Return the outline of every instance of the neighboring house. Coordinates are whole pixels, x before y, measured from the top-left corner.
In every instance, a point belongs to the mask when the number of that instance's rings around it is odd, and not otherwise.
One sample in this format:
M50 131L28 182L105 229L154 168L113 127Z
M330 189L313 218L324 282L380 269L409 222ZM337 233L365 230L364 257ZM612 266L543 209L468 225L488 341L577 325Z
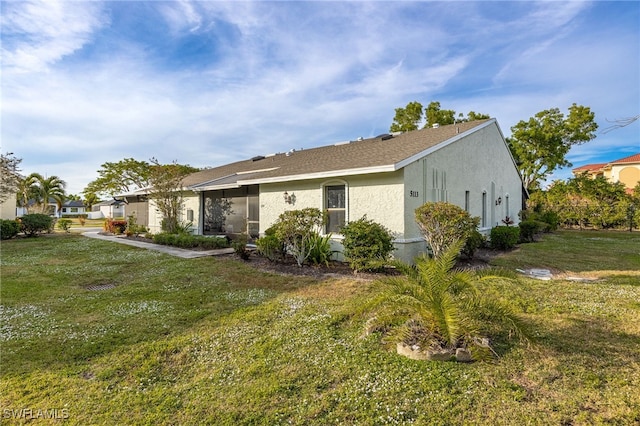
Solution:
M640 182L640 152L633 155L607 163L588 164L571 170L575 176L585 173L593 178L601 176L612 182L620 182L624 184L628 193L632 192L633 188Z
M284 153L262 156L194 173L185 178L184 186L187 190L183 220L191 220L198 234L229 234L247 232L254 237L263 234L284 211L312 207L327 211L329 220L323 232L331 235L336 249L341 249L340 227L345 223L365 216L387 227L395 236L395 257L408 261L427 249L415 220L415 209L428 201L446 201L456 204L481 219L480 231L486 233L508 216L517 223L523 195L521 177L496 120L492 119L430 128L399 134L385 134L377 137L310 149L294 150ZM149 225L152 232L159 232L159 222L153 203L149 203Z
M115 198L125 202L125 213L126 217L133 215L136 219L136 225L149 226L149 204L147 192L145 189L139 189L132 192L119 195Z
M7 220L15 220L17 213L17 199L16 194L10 194L7 199L0 203L0 219Z
M70 216L75 216L85 214L85 206L83 202L78 200L71 200L66 202L62 205L61 212L61 217Z
M88 212L87 213L89 219L114 218L125 218L125 202L113 199L113 200L104 201L97 203L92 206L92 211Z
M36 205L35 200L31 199L27 201L27 206L19 207L16 208L16 216L20 217L27 214L36 212L40 214L40 207ZM48 216L60 217L61 210L58 209L58 205L54 198L50 198L47 204L47 209L44 213L50 215Z

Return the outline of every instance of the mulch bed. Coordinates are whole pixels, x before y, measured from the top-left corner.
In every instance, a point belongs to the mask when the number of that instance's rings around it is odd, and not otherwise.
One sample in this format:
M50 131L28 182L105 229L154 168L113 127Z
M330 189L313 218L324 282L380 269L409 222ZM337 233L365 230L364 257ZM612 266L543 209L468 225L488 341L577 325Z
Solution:
M280 274L313 277L319 279L346 277L367 280L373 280L399 274L394 268L388 268L382 272L360 272L355 274L346 262L331 261L328 265L305 265L300 268L292 258L288 258L283 261L277 262L273 262L253 251L248 260L243 261L248 265L262 271ZM461 259L456 266L463 269L480 269L487 268L490 260L500 254L500 253L490 249L479 249L475 254L474 259ZM215 257L220 260L240 260L236 254L219 255ZM144 242L153 243L152 239L145 238L142 236L131 236L126 238ZM192 248L193 251L204 250L200 248Z

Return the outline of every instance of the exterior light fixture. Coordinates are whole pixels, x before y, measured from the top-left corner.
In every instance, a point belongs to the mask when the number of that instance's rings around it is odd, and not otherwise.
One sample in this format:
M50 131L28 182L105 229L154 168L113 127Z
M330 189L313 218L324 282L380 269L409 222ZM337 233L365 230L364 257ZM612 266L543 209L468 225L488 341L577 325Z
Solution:
M295 202L295 194L291 194L290 196L286 190L283 195L283 196L285 203L290 204L294 204Z
M500 205L502 201L502 198L499 196L497 200L495 201L495 205Z

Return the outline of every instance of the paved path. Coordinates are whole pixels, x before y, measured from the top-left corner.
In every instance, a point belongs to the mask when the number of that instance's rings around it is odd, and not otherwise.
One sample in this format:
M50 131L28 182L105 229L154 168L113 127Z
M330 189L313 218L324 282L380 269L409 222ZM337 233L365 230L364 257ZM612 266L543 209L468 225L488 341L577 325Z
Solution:
M229 254L234 252L234 248L228 248L204 251L198 251L162 245L150 243L129 239L123 236L105 235L99 234L99 231L89 231L81 233L83 236L127 245L161 252L174 256L187 259L202 257L213 256L225 254Z

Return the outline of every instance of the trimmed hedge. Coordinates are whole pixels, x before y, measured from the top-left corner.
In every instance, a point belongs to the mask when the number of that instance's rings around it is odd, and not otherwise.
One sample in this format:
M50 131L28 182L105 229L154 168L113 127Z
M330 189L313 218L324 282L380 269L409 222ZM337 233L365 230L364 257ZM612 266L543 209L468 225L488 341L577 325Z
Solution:
M504 250L512 248L518 243L520 236L520 227L502 226L498 226L493 228L492 228L490 236L491 243L491 247L497 249Z
M14 237L19 233L20 229L20 223L15 220L4 220L0 219L0 238L3 240L10 239Z
M226 238L218 237L210 237L188 234L178 234L164 233L154 234L153 239L154 243L163 245L167 245L182 248L192 248L211 249L226 248L230 246Z

